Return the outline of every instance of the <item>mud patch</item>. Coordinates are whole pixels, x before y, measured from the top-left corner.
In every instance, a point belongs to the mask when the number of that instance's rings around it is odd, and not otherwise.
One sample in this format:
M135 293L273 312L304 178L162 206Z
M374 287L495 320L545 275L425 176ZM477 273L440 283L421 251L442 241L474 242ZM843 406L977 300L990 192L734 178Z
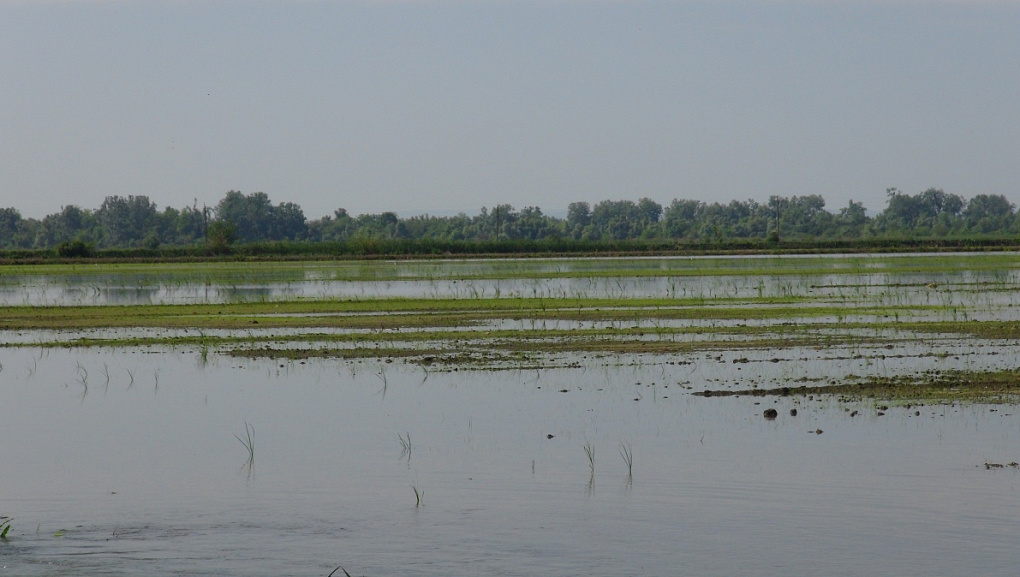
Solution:
M894 401L922 400L935 401L958 401L1012 403L1020 402L1020 370L978 372L933 370L911 375L888 377L862 377L852 382L824 385L781 387L765 389L718 390L710 389L691 393L695 396L709 397L738 396L764 397L771 396L838 395L840 401L856 401L866 399Z

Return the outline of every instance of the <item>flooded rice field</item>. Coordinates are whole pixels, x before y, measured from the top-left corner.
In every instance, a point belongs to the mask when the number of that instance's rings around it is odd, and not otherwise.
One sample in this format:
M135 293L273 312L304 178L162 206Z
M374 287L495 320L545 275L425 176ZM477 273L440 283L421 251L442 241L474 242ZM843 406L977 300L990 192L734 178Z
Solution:
M0 276L0 306L181 304L303 299L405 297L409 298L591 298L604 297L737 298L804 295L829 296L840 301L863 299L888 304L930 301L934 298L968 300L979 298L995 301L1017 297L1009 287L1020 281L1013 254L927 255L908 254L875 256L858 255L726 257L676 257L565 259L506 259L284 263L204 263L183 265L59 266L40 265L8 268ZM931 284L952 287L937 294L902 290Z
M0 515L11 528L0 542L1 575L343 575L361 576L518 575L1012 575L1020 561L1016 532L1020 509L1020 422L1016 300L1020 297L1020 258L1013 254L948 256L412 262L237 265L248 287L238 294L223 276L200 279L194 265L164 265L147 270L0 270L5 305L0 308ZM153 286L174 277L143 299L123 298L132 284ZM570 294L573 283L588 283L585 294Z

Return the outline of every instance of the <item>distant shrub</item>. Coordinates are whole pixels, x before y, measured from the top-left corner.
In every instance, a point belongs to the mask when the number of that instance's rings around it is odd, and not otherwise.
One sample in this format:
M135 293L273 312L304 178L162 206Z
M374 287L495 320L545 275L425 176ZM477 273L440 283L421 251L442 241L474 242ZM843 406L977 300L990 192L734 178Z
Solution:
M57 245L56 249L57 255L63 258L87 258L95 255L95 249L92 245L81 240L75 240L70 242L63 242Z
M209 224L206 233L206 245L208 250L213 254L221 255L230 254L232 251L232 245L236 239L236 227L233 223L226 221L215 221Z

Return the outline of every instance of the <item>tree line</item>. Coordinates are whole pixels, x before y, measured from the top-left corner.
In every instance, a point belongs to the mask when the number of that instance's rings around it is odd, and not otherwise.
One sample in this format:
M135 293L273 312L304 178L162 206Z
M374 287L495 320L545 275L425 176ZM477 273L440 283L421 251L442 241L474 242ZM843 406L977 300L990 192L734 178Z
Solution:
M146 196L110 196L94 211L71 204L41 219L23 218L16 208L0 208L0 249L157 248L167 246L204 246L220 252L235 244L293 241L334 243L406 240L411 241L466 242L535 241L612 242L638 239L683 241L703 243L761 240L771 242L882 239L945 239L1017 237L1020 221L1015 205L1002 195L981 194L968 199L932 187L913 196L890 187L885 210L870 216L861 203L853 201L839 211L829 211L821 195L772 196L765 204L752 200L723 203L675 198L667 207L649 199L569 203L565 219L547 215L538 207L515 208L505 203L482 209L475 215L435 216L423 215L401 218L393 212L352 216L343 207L322 218L308 221L299 205L288 201L273 205L267 193L230 191L214 206L167 207L161 210Z

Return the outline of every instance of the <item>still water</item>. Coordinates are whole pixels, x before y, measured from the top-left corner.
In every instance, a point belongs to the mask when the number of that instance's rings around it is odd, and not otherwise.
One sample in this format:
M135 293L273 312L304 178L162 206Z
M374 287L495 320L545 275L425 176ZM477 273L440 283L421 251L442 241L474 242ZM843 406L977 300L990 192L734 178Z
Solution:
M318 263L255 263L229 262L186 265L87 265L15 268L0 274L0 306L132 305L255 302L289 299L361 299L385 297L428 298L666 298L695 299L785 297L831 298L836 302L864 301L882 305L912 304L1018 306L1015 287L1020 281L1017 254L959 254L947 255L801 255L693 258L689 257L515 259L491 259L324 262ZM939 290L918 290L930 284Z
M76 350L0 349L0 514L13 517L11 533L0 544L0 575L147 575L326 576L340 564L353 576L548 575L1013 575L1019 563L1020 473L1007 465L1020 459L1020 411L1011 405L893 407L880 416L875 405L788 398L697 398L676 383L704 384L706 378L745 378L709 366L581 360L581 369L427 372L418 367L379 361L256 361L167 349ZM768 406L780 412L775 422L761 418ZM255 432L248 452L246 424ZM632 453L631 474L622 453Z

